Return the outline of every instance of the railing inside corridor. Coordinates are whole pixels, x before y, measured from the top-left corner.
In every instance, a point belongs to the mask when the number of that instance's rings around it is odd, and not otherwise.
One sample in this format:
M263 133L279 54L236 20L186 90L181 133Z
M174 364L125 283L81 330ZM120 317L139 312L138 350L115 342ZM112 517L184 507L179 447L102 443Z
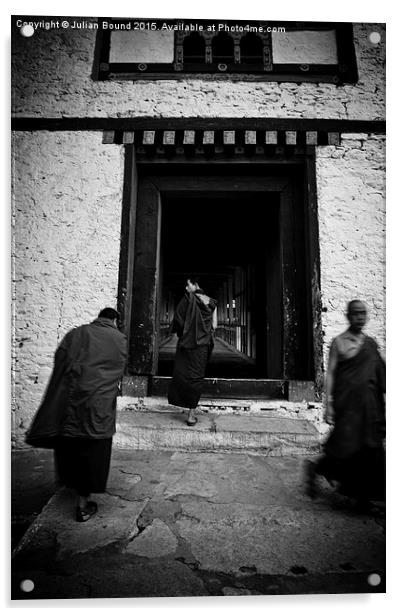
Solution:
M231 324L227 323L219 323L216 332L216 336L222 339L238 351L244 354L248 355L247 351L251 349L247 349L247 331L245 325L239 325L236 323Z
M159 343L162 344L168 339L169 339L172 334L171 329L171 323L167 322L162 322L160 323L159 334Z
M228 344L241 353L252 357L252 347L251 340L248 342L247 330L245 325L239 325L236 323L228 324L230 323L220 323L216 329L215 335L226 342ZM171 323L165 323L160 323L159 336L159 344L162 344L169 340L172 334L171 327Z

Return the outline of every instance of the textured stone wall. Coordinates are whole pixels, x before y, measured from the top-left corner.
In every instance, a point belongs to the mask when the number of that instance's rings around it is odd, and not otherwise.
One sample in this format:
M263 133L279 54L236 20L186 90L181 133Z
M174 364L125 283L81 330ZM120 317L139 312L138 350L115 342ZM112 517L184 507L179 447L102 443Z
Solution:
M356 119L376 120L385 118L384 64L385 58L385 33L382 24L355 24L354 30L359 79L358 84L339 87L332 84L302 84L243 81L232 82L213 79L194 79L147 81L122 81L100 82L92 79L96 30L38 30L30 39L14 34L12 79L13 97L13 113L17 116L52 117L70 116L75 117L163 116L180 117L274 117ZM381 32L382 42L376 46L370 44L368 37L372 31Z
M317 147L317 181L321 268L321 280L323 311L322 316L326 357L331 338L347 328L347 321L344 314L346 303L355 298L364 300L368 305L370 318L366 331L376 339L381 350L385 352L385 137L378 135L356 134L343 134L340 146Z
M121 148L102 146L100 133L63 133L38 132L34 133L16 133L13 137L13 283L14 305L13 358L13 414L16 438L20 440L41 399L52 367L54 352L65 333L72 327L94 319L102 307L116 305L118 277L123 176L123 157Z

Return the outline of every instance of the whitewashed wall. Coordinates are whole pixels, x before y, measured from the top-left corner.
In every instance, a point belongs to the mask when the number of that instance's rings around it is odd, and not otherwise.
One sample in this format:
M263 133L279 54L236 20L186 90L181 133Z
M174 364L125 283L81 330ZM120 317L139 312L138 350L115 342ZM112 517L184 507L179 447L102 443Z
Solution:
M16 116L53 117L120 117L162 116L179 117L272 117L361 119L372 120L385 118L385 35L383 26L378 24L355 24L354 28L355 44L359 76L359 84L339 87L333 84L301 84L203 79L192 79L149 81L121 81L99 82L92 79L96 33L92 30L37 30L32 38L16 37L13 58L13 112ZM368 37L373 30L382 34L382 44L373 47Z
M116 306L119 261L123 180L123 158L121 148L102 146L100 133L38 132L34 133L16 133L13 138L13 284L15 325L13 333L14 382L13 401L13 416L16 433L21 437L41 399L51 370L56 346L71 327L93 320L104 306Z
M317 147L317 182L321 267L321 277L322 299L324 311L322 316L326 357L330 340L348 326L345 311L347 302L353 299L361 299L368 304L369 318L366 331L376 339L382 352L385 353L385 136L358 134L343 134L340 146Z

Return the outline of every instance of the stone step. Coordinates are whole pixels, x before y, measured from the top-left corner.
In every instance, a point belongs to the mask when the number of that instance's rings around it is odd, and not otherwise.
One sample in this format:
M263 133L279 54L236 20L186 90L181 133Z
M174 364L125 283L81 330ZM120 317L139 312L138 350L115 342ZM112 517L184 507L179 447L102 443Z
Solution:
M197 410L210 414L238 414L301 419L307 419L319 427L322 410L322 402L293 402L281 399L273 399L227 398L217 398L204 396L200 399ZM158 411L163 412L167 411L182 412L182 408L168 404L166 396L148 396L142 397L125 395L117 398L117 411L129 410L142 411Z
M113 446L124 449L167 451L216 452L244 453L274 456L317 454L320 447L320 434L313 424L305 419L298 419L254 413L245 415L235 411L229 412L214 413L199 411L197 415L198 423L191 427L186 425L186 413L160 405L156 408L134 408L126 407L119 410L116 425L117 430Z

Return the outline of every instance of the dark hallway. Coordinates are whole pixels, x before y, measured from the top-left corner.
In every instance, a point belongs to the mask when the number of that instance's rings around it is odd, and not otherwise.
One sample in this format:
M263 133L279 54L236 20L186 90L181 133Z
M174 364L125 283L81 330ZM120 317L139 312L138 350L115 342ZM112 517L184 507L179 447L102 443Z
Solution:
M161 273L160 306L160 346L158 375L171 375L177 337L169 334L174 308L182 296L188 275L197 275L204 292L218 300L216 342L206 376L234 378L266 378L275 371L274 365L268 366L267 339L267 320L269 311L281 319L281 309L279 219L279 193L247 193L234 197L233 192L228 195L201 194L166 198L162 203ZM280 340L270 341L278 346L274 353L280 357Z

